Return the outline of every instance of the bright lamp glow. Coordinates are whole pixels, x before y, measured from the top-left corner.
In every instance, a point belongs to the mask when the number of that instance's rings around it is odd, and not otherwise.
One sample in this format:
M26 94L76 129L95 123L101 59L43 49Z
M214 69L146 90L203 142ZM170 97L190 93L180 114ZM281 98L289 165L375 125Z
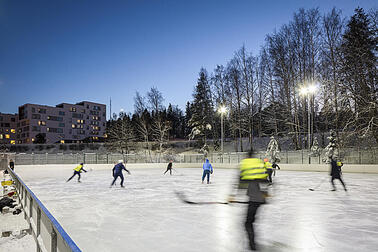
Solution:
M308 92L312 94L316 92L317 88L315 85L311 85L307 88L308 90Z
M227 108L225 106L221 106L219 109L219 111L221 114L225 114L227 112Z
M307 87L301 87L300 90L300 95L307 95L308 91L309 92Z

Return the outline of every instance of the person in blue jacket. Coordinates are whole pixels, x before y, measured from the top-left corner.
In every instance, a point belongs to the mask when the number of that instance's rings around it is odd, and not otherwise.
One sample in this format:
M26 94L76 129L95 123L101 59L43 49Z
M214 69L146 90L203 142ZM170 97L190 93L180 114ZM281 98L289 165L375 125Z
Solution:
M122 170L124 170L130 174L129 170L127 170L123 164L123 160L119 160L118 163L119 164L116 164L112 170L114 179L110 187L112 187L115 183L118 177L122 178L121 179L121 187L125 187L123 186L124 178L122 172Z
M207 176L207 184L211 183L210 182L210 174L214 173L213 172L213 168L208 159L206 159L205 163L203 165L203 170L202 183L203 183L206 176Z

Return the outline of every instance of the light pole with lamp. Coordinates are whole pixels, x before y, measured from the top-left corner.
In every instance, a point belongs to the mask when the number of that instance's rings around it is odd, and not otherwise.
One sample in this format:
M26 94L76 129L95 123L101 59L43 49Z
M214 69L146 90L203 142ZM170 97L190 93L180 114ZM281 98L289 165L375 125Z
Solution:
M308 140L307 138L308 144L308 148L310 151L311 147L311 114L312 113L310 101L310 96L311 96L315 93L317 89L315 85L312 84L312 85L302 87L300 90L300 94L307 97L308 116ZM311 110L311 112L309 111Z
M222 158L222 162L223 164L223 160L224 146L224 133L223 118L225 113L226 115L227 109L226 107L222 105L219 109L219 113L221 114L221 146Z

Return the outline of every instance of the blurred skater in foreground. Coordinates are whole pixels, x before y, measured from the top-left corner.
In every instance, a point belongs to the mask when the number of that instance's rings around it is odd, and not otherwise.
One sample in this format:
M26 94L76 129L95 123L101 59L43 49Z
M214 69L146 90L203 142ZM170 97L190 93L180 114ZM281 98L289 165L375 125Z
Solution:
M331 183L333 187L332 191L336 191L336 186L335 188L334 180L336 179L340 180L340 181L343 186L345 191L347 191L346 186L341 176L342 174L341 168L343 165L343 163L341 162L336 162L336 161L333 157L331 160L331 174L330 172L331 179Z
M80 174L82 171L87 172L83 167L83 163L79 163L81 164L79 165L75 168L74 169L74 174L65 182L69 182L74 176L78 175L78 180L79 184L81 182L80 180L81 176Z
M268 173L263 161L257 158L252 158L252 149L249 153L249 157L243 160L240 164L240 171L239 186L238 184L239 191L242 189L246 189L249 197L248 207L246 219L245 224L245 228L248 234L249 240L250 250L256 250L256 246L255 237L254 227L255 217L260 206L265 203L265 198L268 197L266 184L268 183L267 176L268 178ZM234 199L235 195L231 195L229 200L231 203Z
M213 168L208 159L206 159L205 163L203 165L203 170L202 183L203 183L206 176L207 176L207 184L210 184L210 174L214 173L213 172Z
M112 182L110 187L112 187L115 183L118 177L120 177L121 181L121 183L120 183L122 188L124 187L123 184L124 180L124 176L123 175L122 170L124 170L130 174L129 170L127 170L123 164L123 160L119 160L118 162L119 163L115 165L112 171L113 171L113 182Z

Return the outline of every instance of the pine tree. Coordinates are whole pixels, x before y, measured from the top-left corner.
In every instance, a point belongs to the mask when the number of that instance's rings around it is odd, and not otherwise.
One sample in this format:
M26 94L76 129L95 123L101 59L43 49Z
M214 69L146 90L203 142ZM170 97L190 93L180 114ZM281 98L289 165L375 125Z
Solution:
M206 70L202 68L199 74L199 78L193 95L194 99L191 110L192 115L189 121L189 124L192 129L190 135L192 139L196 137L202 139L203 143L206 144L206 140L212 128L211 126L212 122L213 113L214 113L211 100L210 88L209 84Z
M343 56L343 60L342 73L344 77L344 88L347 90L346 95L351 97L354 114L349 120L346 127L349 131L353 131L359 135L365 136L372 134L378 143L378 104L377 63L377 56L376 52L377 46L377 35L375 32L376 27L371 27L371 21L362 8L357 8L347 25L347 29L344 35L341 48Z

